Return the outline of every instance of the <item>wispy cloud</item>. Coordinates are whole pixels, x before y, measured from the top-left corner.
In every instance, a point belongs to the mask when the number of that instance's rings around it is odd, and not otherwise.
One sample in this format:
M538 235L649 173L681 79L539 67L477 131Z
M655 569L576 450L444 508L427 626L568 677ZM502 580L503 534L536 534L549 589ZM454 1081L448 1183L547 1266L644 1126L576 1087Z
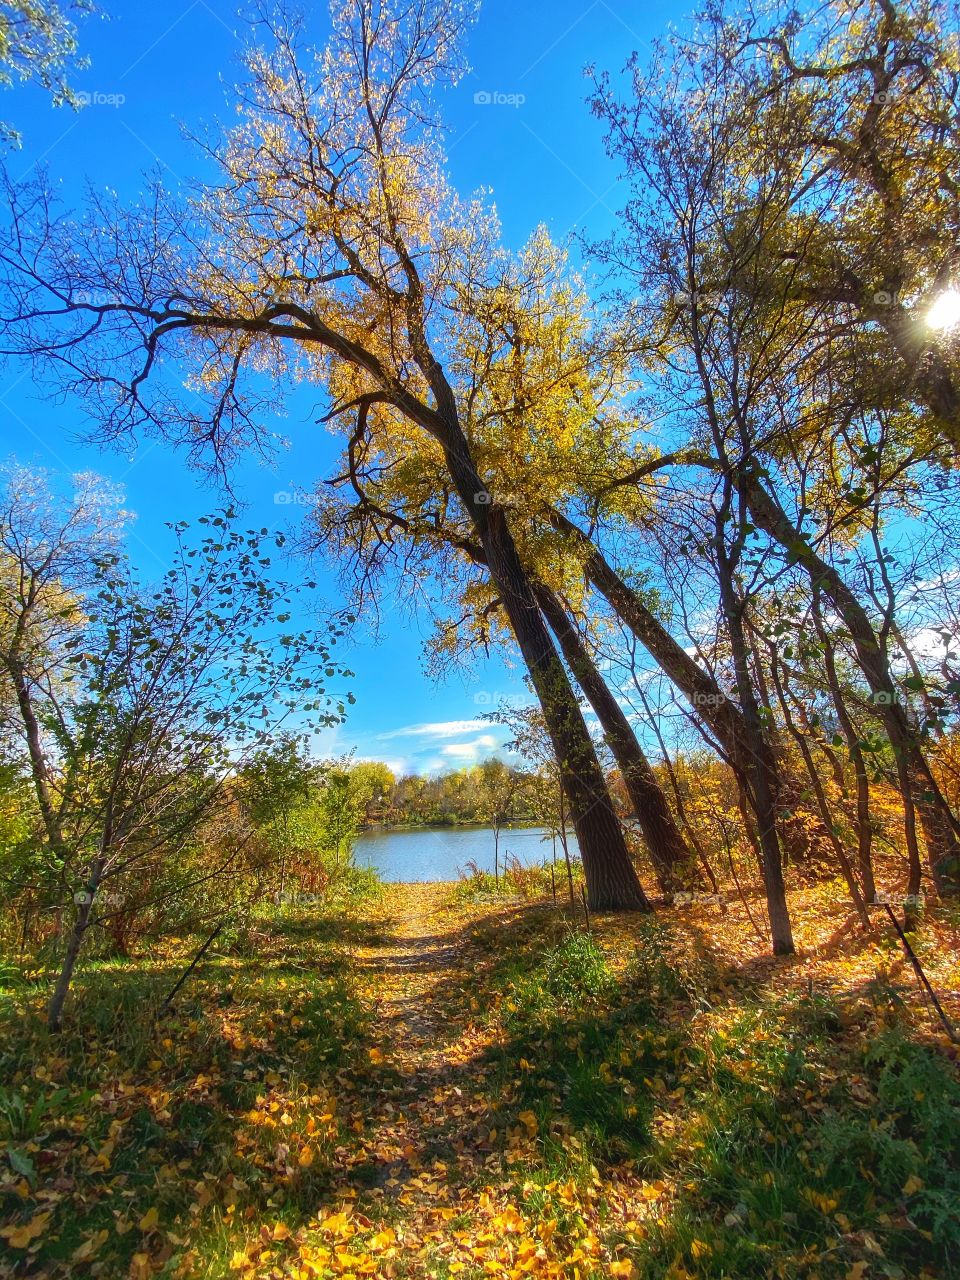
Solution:
M440 739L456 737L482 729L489 729L489 722L478 719L470 719L408 725L400 728L376 735L377 741L384 741L402 737L421 737Z
M450 743L441 748L441 755L448 758L467 760L475 760L482 751L490 751L499 745L497 738L491 734L482 734L470 742Z

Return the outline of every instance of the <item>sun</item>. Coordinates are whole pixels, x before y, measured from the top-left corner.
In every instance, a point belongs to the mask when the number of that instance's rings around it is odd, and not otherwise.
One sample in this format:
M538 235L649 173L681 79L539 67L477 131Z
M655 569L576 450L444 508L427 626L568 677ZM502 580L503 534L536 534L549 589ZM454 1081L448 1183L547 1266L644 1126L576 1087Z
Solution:
M930 327L940 330L952 329L960 324L960 290L952 288L940 294L932 305L927 315L927 322Z

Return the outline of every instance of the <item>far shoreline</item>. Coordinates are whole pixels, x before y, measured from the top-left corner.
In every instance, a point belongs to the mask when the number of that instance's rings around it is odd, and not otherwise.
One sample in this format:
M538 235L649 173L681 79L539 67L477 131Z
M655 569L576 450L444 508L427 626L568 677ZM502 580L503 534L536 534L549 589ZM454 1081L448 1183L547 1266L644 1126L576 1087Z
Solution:
M359 828L358 835L382 832L397 833L413 831L480 830L495 830L491 823L483 821L467 822L453 820L449 822L440 821L396 823L368 823ZM517 821L503 824L498 828L501 832L524 829L547 829L544 824L533 821Z

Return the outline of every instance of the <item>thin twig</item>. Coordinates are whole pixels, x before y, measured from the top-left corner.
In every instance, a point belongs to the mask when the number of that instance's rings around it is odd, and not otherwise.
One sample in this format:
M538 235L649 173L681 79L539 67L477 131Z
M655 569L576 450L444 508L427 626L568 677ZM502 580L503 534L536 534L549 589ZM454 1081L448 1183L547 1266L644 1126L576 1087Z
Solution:
M212 943L225 926L226 921L220 921L204 943L194 958L165 999L161 1007L161 1013L168 1010L175 996L198 964Z
M930 999L949 1038L955 1044L960 1043L960 1039L951 1021L943 1009L917 957L890 904L885 902L883 905L893 925L923 987Z

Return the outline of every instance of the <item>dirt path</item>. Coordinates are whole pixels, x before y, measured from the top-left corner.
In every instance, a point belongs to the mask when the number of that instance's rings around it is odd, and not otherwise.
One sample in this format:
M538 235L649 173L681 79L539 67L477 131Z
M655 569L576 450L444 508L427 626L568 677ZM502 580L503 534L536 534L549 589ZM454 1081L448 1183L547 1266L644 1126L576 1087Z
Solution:
M421 1069L428 1063L436 1068L435 1058L443 1050L437 1034L444 1017L443 1002L461 977L462 938L440 919L442 906L449 898L449 886L438 884L391 886L384 909L385 933L358 953L358 966L383 985L378 1030L384 1042L384 1051L390 1053L398 1067L411 1064L411 1057Z
M389 886L381 915L381 931L355 953L355 964L367 975L378 1004L370 1054L374 1075L360 1087L366 1121L361 1158L350 1165L339 1188L345 1200L353 1202L354 1213L380 1227L391 1221L401 1238L420 1239L429 1254L430 1240L461 1207L465 1188L476 1181L478 1163L489 1150L482 1122L489 1109L480 1092L482 1054L489 1041L489 1030L482 1026L478 1007L471 1008L469 964L470 946L463 919L444 910L450 895L449 885Z
M499 1059L501 1030L482 1005L490 949L473 932L495 922L507 929L519 910L513 901L450 908L450 885L388 886L375 934L353 950L353 959L377 1004L368 1074L355 1082L358 1146L342 1149L343 1169L319 1213L318 1251L301 1245L301 1259L317 1265L297 1275L375 1276L398 1280L479 1279L484 1276L580 1280L598 1273L591 1260L600 1256L598 1201L591 1187L581 1190L568 1174L559 1182L546 1176L542 1190L526 1184L519 1171L542 1165L535 1115L510 1105L517 1080L506 1080ZM568 1128L557 1122L552 1140L565 1143ZM611 1180L606 1213L620 1192ZM620 1263L612 1275L632 1276L632 1268ZM530 1071L532 1065L521 1057L515 1071Z

